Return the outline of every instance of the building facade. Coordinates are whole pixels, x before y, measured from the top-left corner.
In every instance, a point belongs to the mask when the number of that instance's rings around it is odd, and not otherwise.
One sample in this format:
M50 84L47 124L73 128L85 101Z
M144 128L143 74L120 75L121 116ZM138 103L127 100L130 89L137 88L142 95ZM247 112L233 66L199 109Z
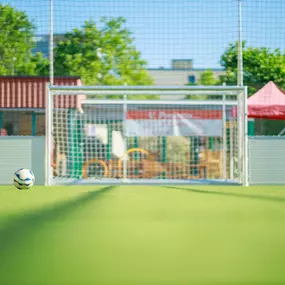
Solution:
M147 70L153 79L155 85L177 86L184 86L190 84L199 84L199 80L202 73L207 70L212 70L216 78L219 79L219 76L225 74L225 71L221 68L193 68L193 59L173 59L171 63L171 68L166 68L162 67L158 68L151 68Z

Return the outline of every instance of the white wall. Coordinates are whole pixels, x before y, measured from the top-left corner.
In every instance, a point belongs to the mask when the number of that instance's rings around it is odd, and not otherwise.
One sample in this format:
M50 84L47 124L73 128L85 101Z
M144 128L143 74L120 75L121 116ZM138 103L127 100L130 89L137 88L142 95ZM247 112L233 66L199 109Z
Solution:
M284 136L257 136L255 137L249 137L249 184L285 184L285 140Z
M0 137L0 185L7 184L12 184L13 174L17 169L22 168L26 168L30 169L34 172L36 180L36 185L43 185L45 177L45 137L15 136L8 136L6 137Z

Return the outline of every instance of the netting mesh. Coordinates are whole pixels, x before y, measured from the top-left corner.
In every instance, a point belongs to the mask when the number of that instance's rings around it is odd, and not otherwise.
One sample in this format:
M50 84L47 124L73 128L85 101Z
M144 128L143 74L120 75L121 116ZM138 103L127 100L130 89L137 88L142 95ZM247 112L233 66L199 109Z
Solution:
M69 75L74 72L63 69L57 61L62 59L58 53L63 50L57 48L61 41L65 40L66 36L75 30L83 32L87 22L96 24L97 39L93 44L93 49L100 48L103 54L110 51L106 45L105 51L101 37L107 30L106 20L122 18L126 21L120 22L122 29L126 29L130 32L133 45L141 54L141 58L146 61L148 69L156 69L161 67L168 69L175 67L182 69L186 67L193 68L199 73L199 68L221 69L220 61L221 56L229 44L238 40L238 0L220 0L216 1L204 0L182 1L156 0L152 1L118 0L93 1L83 0L62 0L53 2L53 17L56 75ZM242 18L243 38L249 47L263 47L285 49L285 38L283 34L284 18L284 4L282 0L254 0L252 1L242 1ZM28 19L34 26L33 32L35 45L33 52L40 52L47 58L49 50L50 0L8 0L1 1L1 5L9 5L27 15ZM82 53L83 57L88 57L82 41L81 49L69 50L69 55L74 56ZM188 59L188 62L170 62L174 59ZM83 70L78 71L75 75L82 75ZM86 86L90 78L86 75ZM84 70L91 75L91 70ZM29 75L28 69L25 75ZM14 70L16 75L18 70Z
M229 95L202 95L191 101L163 100L165 95L160 96L161 100L146 100L142 101L134 100L109 99L103 100L89 95L86 100L82 102L81 108L66 109L62 108L55 108L53 112L53 148L57 151L53 154L54 176L57 181L67 179L82 180L116 180L120 179L139 180L219 180L240 182L241 176L241 169L238 162L241 157L241 136L237 111L238 107L237 96Z
M219 67L219 56L229 41L235 41L237 37L237 1L183 1L134 1L130 0L112 1L82 1L74 0L72 1L61 1L55 4L55 33L61 33L66 31L70 31L74 28L81 28L86 20L92 20L98 23L98 28L105 27L100 21L101 17L114 18L123 17L126 21L123 26L131 32L137 49L142 52L142 57L148 61L148 67L155 68L162 66L166 68L170 66L171 59L194 59L194 66L199 67ZM217 44L213 46L213 38Z
M43 82L38 76L50 76L49 63L50 43L49 34L51 23L53 27L53 58L54 68L52 72L58 80L54 84L63 84L59 78L77 76L77 85L220 85L237 85L237 52L236 43L238 39L238 0L182 0L178 1L162 0L92 0L6 0L0 2L1 11L0 52L1 57L0 76L21 76L18 89L13 87L14 79L10 78L7 82L1 77L0 94L0 129L5 129L1 133L11 135L43 135L45 130L38 126L42 121L41 115L44 110L44 105L36 103L45 101L39 87ZM246 1L242 0L242 39L245 43L243 52L244 84L249 86L249 96L272 80L281 88L285 89L284 58L285 38L284 34L285 12L283 0L256 0ZM284 121L274 122L270 121L262 122L257 121L256 126L256 134L277 134L284 126ZM24 113L17 115L6 112L14 109L31 112L30 119L22 120ZM22 76L37 76L26 85ZM53 21L50 23L50 2L53 6ZM37 86L32 85L35 81L39 82ZM33 110L22 110L28 108Z

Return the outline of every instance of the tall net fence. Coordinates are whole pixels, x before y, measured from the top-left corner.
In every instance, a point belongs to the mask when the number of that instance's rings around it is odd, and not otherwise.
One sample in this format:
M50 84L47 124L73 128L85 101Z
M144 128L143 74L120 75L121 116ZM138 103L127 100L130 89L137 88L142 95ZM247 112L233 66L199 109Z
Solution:
M1 60L0 73L1 78L0 93L0 128L10 135L44 135L44 129L40 131L41 118L44 108L38 101L45 101L44 96L33 84L34 78L29 79L26 85L21 81L10 78L10 82L3 83L3 76L50 76L49 52L50 46L49 36L50 26L50 3L53 7L53 71L55 78L76 76L80 80L69 84L97 85L237 85L237 46L239 26L238 20L239 0L219 0L215 1L205 0L181 1L157 0L114 0L94 1L82 0L7 0L1 2L0 22L3 28L0 33ZM242 39L244 43L243 51L244 85L249 86L249 96L272 80L281 88L285 88L284 59L285 37L284 38L285 5L283 0L242 0ZM276 134L284 124L284 120L277 123L256 121L256 130L257 134ZM27 112L16 116L8 111ZM25 117L25 126L21 126L22 117ZM37 79L38 85L43 84L44 80ZM59 80L54 84L64 84Z

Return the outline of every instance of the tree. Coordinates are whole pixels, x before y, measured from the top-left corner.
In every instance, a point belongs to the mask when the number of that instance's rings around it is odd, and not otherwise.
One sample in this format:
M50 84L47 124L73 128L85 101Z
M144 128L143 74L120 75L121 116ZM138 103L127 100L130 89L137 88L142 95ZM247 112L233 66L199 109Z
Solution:
M249 93L251 94L263 86L271 80L275 82L280 88L285 88L285 52L282 52L278 49L272 50L268 48L262 47L252 48L254 47L246 47L246 42L243 42L243 67L244 85L249 86ZM227 83L229 85L237 85L237 60L238 50L237 43L233 43L229 45L229 46L221 57L221 65L226 69L226 75L221 77L220 80Z
M146 62L141 58L141 54L136 48L131 37L130 31L124 27L125 19L121 17L112 19L102 18L100 22L102 27L91 21L86 21L81 29L74 29L70 32L66 33L64 39L60 41L55 49L55 75L79 75L82 79L85 85L151 85L152 81L146 70Z
M215 77L214 72L211 70L205 70L205 71L201 73L199 81L200 86L201 85L209 86L213 86L217 85L218 81Z
M16 9L8 5L0 4L0 75L46 75L48 68L48 60L43 58L41 53L34 55L32 53L32 49L34 45L33 37L35 28L29 20L27 15L23 12Z
M29 75L37 75L48 76L49 74L49 60L42 55L43 54L38 52L30 57L30 61L27 65L29 69L27 70L30 70Z
M201 85L210 86L214 86L218 84L219 82L220 81L216 79L213 71L211 70L204 70L206 71L202 72L198 81L198 84ZM205 100L209 97L206 95L200 95L196 94L198 95L188 95L185 97L186 99L195 100ZM188 85L192 86L197 84L188 84ZM212 96L209 98L213 99L214 97Z

